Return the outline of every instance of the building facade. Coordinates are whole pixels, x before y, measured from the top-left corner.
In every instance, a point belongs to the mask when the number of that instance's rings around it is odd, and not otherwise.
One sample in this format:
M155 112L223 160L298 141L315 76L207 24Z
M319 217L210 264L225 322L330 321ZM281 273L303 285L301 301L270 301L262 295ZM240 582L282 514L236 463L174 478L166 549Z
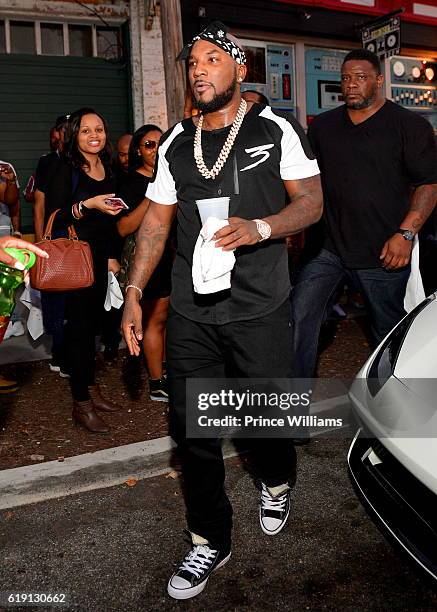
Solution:
M25 184L40 156L49 150L48 133L57 116L84 106L93 106L108 120L112 143L124 132L131 132L144 123L155 123L165 129L182 115L185 80L184 66L175 66L174 58L180 47L212 19L222 19L242 39L249 61L245 88L257 89L267 95L273 107L294 114L305 128L315 115L342 103L338 68L348 50L361 46L361 29L380 17L403 7L405 11L399 16L401 45L400 53L384 61L386 97L423 114L437 130L437 4L435 0L278 0L95 0L85 2L70 0L0 0L0 159L10 160L16 167L21 183ZM32 207L23 202L22 224L25 231L32 231ZM395 39L386 37L386 44L392 44Z

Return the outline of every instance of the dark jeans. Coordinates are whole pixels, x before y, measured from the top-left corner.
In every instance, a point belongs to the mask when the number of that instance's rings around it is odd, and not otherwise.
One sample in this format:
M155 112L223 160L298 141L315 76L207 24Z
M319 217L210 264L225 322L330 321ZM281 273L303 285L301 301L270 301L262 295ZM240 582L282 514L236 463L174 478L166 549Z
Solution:
M231 547L232 508L224 488L225 472L220 439L187 439L185 434L186 422L186 411L193 410L192 406L186 406L186 378L265 377L289 378L291 373L291 341L288 300L275 312L261 319L217 325L207 325L194 322L180 315L170 308L167 326L167 365L170 399L170 433L178 445L184 480L188 528L193 532L207 539L213 546L225 551ZM293 487L296 477L296 453L292 442L287 439L252 439L250 443L253 465L257 476L268 486L277 486L287 482Z
M394 271L388 271L383 268L357 269L352 270L345 267L338 256L323 248L318 255L305 265L298 275L291 293L291 304L293 340L293 375L299 378L309 378L315 375L317 356L317 350L320 328L338 286L347 276L351 277L362 292L366 307L370 318L375 345L379 343L406 313L403 306L405 292L410 270L410 266Z

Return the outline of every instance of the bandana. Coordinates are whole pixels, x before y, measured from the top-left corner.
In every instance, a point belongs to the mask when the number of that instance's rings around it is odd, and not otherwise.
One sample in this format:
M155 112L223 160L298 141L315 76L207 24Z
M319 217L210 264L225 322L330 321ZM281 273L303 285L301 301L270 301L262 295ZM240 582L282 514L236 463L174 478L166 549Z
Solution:
M229 29L221 21L213 21L203 30L188 43L184 47L176 59L179 60L184 60L188 58L190 53L191 47L199 40L205 40L214 44L223 50L235 60L239 64L246 64L246 55L242 48L226 36Z

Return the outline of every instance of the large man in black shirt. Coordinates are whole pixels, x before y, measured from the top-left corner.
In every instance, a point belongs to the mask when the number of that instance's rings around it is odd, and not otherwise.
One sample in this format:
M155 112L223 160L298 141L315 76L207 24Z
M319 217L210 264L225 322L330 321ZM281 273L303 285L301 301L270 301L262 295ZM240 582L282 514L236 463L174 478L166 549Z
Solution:
M190 83L200 116L186 119L164 134L159 147L154 179L146 190L151 202L138 233L136 255L126 295L123 329L130 352L138 355L141 336L141 291L161 257L176 211L178 222L177 251L173 268L171 304L167 329L167 360L169 381L171 432L178 444L184 479L188 526L192 535L193 547L169 582L168 593L176 599L188 599L202 591L211 572L229 559L231 544L232 509L224 489L224 467L220 442L216 439L185 439L185 413L194 413L195 406L186 405L185 382L187 378L224 378L230 374L236 377L289 377L291 373L287 254L283 238L317 221L321 213L321 193L317 164L308 148L301 127L278 116L268 107L246 102L240 96L240 84L246 73L244 52L220 22L210 25L183 50L181 59L188 58ZM230 289L207 295L194 293L192 278L193 251L201 226L195 199L230 196L230 222L215 234L216 246L235 253L236 259ZM295 480L295 450L288 439L253 440L255 464L262 484L260 523L265 534L274 535L282 529L289 515L290 490ZM284 207L285 189L292 203Z
M319 332L327 308L340 283L349 274L361 288L371 320L375 342L379 343L405 314L404 297L410 272L410 258L414 238L434 207L437 193L437 158L432 128L424 118L385 99L380 63L376 55L362 49L349 52L342 65L341 80L345 105L319 115L309 127L308 136L320 167L324 197L323 242L319 251L300 272L291 294L293 327L294 373L298 378L314 376Z

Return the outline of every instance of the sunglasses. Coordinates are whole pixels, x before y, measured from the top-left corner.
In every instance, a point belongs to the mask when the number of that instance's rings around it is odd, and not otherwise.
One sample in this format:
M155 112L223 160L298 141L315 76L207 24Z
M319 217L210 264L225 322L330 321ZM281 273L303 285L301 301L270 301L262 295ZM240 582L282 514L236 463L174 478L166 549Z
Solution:
M144 143L139 145L141 147L143 147L148 150L152 150L156 148L158 144L157 142L153 141L146 140Z

